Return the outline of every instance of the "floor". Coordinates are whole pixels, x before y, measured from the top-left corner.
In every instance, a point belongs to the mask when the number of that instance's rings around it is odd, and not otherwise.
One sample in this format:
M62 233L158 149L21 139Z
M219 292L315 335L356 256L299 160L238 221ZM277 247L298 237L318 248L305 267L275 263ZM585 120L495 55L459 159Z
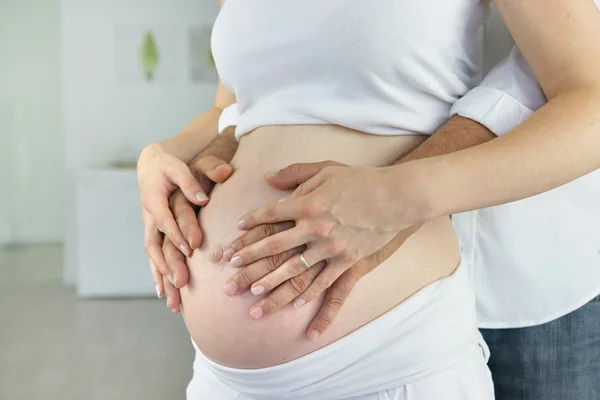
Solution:
M162 300L154 299L78 300L72 288L64 288L61 281L62 251L61 246L36 246L29 247L0 248L0 400L125 400L184 399L185 387L190 377L193 354L189 338L181 318L168 310Z

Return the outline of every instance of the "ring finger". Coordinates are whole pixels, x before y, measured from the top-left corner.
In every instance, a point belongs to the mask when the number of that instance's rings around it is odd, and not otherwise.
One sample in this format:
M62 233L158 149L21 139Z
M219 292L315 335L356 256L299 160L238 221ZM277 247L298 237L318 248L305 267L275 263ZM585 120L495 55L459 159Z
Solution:
M307 250L290 258L278 268L274 270L266 276L253 284L252 285L251 290L253 294L261 294L274 289L282 283L303 273L311 267L324 259L324 258L320 256L324 252L320 249L324 246L316 246L308 246Z
M224 288L224 292L231 297L242 293L249 289L252 284L278 268L293 256L299 253L305 249L305 246L301 246L285 252L259 260L242 269L228 280ZM257 289L253 290L253 294L258 295L264 293Z
M316 239L312 233L310 226L307 224L297 224L294 228L273 235L265 238L244 248L232 257L230 263L231 267L239 267L249 265L254 262L263 258L282 253L286 251L302 245Z
M287 281L278 287L254 306L250 310L250 316L254 319L258 319L265 315L273 313L292 301L302 294L311 284L314 280L323 270L327 264L325 261L321 261L299 275ZM295 304L296 308L300 307L304 304Z

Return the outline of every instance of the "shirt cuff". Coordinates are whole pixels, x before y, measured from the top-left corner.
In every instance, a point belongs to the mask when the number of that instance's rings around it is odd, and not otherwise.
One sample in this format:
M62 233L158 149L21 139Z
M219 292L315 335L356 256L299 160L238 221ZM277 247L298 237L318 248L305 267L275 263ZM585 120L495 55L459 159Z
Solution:
M232 126L237 126L240 118L240 115L238 111L237 102L224 109L220 116L218 123L218 131L221 135L225 129Z
M513 97L500 90L489 87L480 86L473 89L466 95L455 102L450 111L450 117L457 115L477 121L486 127L498 136L503 135L508 132L528 118L535 110L530 109Z

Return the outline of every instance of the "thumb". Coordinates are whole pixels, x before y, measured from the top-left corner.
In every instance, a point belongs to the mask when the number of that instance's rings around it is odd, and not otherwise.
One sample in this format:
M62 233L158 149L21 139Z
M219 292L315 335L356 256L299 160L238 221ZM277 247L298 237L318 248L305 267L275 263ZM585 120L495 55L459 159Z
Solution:
M323 169L330 166L343 166L345 165L334 161L322 161L324 162L306 163L298 163L290 165L274 173L269 174L265 174L265 179L268 184L278 189L285 190L292 189L304 183L315 176Z
M214 182L221 183L227 180L231 176L233 172L233 168L227 163L219 158L212 155L205 155L198 160L194 164L194 169L201 175L205 175Z
M170 179L173 183L179 187L187 199L192 203L198 205L205 205L208 201L208 197L197 179L196 179L187 165L177 159L177 162L171 163L165 167L164 172L168 179Z

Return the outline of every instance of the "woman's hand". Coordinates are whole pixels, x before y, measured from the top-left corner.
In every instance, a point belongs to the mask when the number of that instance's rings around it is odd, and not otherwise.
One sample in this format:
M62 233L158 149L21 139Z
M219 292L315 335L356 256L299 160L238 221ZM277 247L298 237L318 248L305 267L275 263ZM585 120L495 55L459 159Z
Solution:
M233 169L227 162L231 160L237 148L237 144L232 131L218 137L188 165L164 151L159 144L151 145L144 150L138 164L138 178L142 200L142 211L145 227L145 246L150 262L153 277L159 298L165 293L164 276L173 288L177 290L177 295L169 296L168 305L175 305L171 309L179 309L178 290L187 283L188 273L184 258L191 254L192 249L200 247L202 240L202 235L197 219L197 209L208 202L208 194L216 182L223 182L231 176ZM169 239L164 241L161 232ZM167 294L175 292L168 289Z
M416 225L397 234L391 241L378 251L355 264L341 275L327 290L323 304L307 329L307 336L314 340L331 326L356 283L364 276L382 263L402 245L407 238L419 229L420 225ZM317 298L321 294L307 290L316 277L325 268L325 262L320 264L281 284L251 309L251 315L260 317L274 312L292 301L297 308ZM245 292L253 283L279 267L292 256L303 250L304 246L284 253L271 256L260 260L242 269L227 282L224 292L231 296ZM344 166L335 162L330 161L310 164L296 164L279 171L276 175L266 178L269 184L281 190L291 189L303 183L327 166ZM232 254L265 238L293 228L295 224L291 222L259 225L234 241L225 252L224 257L228 262Z
M189 201L198 206L208 203L208 197L186 164L164 150L158 142L147 147L143 150L139 159L137 168L138 176L138 184L141 196L142 208L142 213L145 229L145 249L149 259L158 296L162 295L162 275L170 275L162 251L163 233L170 239L183 254L187 255L191 253L190 243L185 240L174 218L169 209L169 197L180 186Z
M253 293L260 294L273 289L282 283L325 261L328 265L308 289L312 292L319 293L328 288L340 275L357 262L382 248L401 230L413 225L416 221L397 228L397 216L391 216L389 211L399 208L388 194L388 187L395 185L386 178L385 168L326 167L305 183L301 184L291 196L284 201L266 206L245 215L238 223L238 229L251 229L261 224L288 221L295 221L294 228L267 238L243 249L231 258L232 267L239 267L270 256L283 253L304 245L308 246L304 252L293 256L280 267L252 285Z

